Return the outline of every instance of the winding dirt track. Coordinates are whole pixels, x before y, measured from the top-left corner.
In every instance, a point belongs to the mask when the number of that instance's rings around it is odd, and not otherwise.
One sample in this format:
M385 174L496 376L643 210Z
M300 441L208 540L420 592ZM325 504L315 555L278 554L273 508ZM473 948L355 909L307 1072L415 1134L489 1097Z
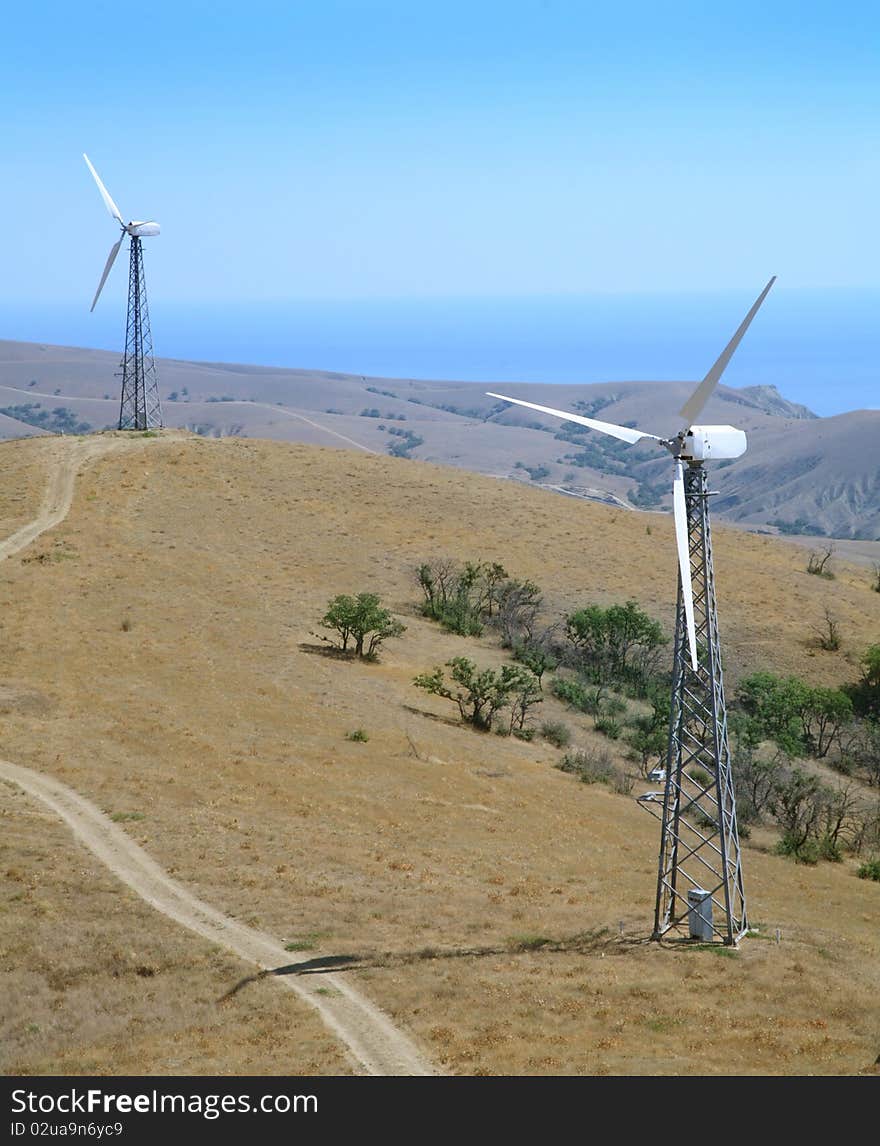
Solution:
M183 886L168 876L148 854L94 805L57 779L0 759L0 777L14 783L46 805L69 825L77 839L96 855L112 873L157 910L201 936L265 970L290 963L290 954L271 936L241 924L195 897ZM313 1006L347 1049L357 1072L375 1075L431 1075L439 1073L407 1036L377 1007L338 974L328 973L301 979L289 975L275 980ZM83 464L107 453L130 446L123 438L60 440L53 444L53 464L42 505L36 518L0 543L0 560L6 559L64 520L72 502L76 476ZM316 993L329 988L330 994Z

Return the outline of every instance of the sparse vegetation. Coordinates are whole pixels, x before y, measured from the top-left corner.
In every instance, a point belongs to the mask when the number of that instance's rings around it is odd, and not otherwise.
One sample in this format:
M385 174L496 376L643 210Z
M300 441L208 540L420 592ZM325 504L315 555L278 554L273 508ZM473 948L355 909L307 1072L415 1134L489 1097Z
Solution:
M83 420L78 420L74 412L65 407L57 407L49 411L44 409L39 401L19 405L0 408L0 413L51 432L69 434L89 434L93 428L91 424Z
M480 669L466 657L456 657L445 664L451 671L451 682L447 681L442 667L435 667L434 672L419 674L412 683L428 692L449 699L457 705L461 719L481 731L489 731L497 714L506 708L512 709L508 731L515 727L522 729L529 709L543 700L541 689L535 677L527 670L517 665L503 665L500 670Z
M514 469L521 469L528 473L530 480L535 481L540 481L551 474L550 468L545 465L529 466L521 461L516 461Z
M814 630L819 647L825 651L838 651L841 646L841 638L839 622L828 607L825 607L823 623Z
M584 749L565 755L562 761L554 766L563 772L575 775L582 783L591 784L599 782L606 783L617 793L627 795L631 793L633 786L633 778L623 769L614 763L609 753L605 750L593 751Z
M804 535L823 536L825 532L821 527L813 523L802 517L799 517L792 521L786 521L779 519L768 520L768 524L778 529L780 533L788 535Z
M498 600L498 587L510 577L499 563L467 562L462 566L450 559L441 559L430 563L424 563L417 568L417 578L424 597L422 608L423 614L439 622L450 631L463 636L478 636L482 634L484 625L496 612Z
M780 830L766 805L743 857L747 890L770 888L792 940L773 948L773 914L758 960L747 942L726 1003L746 1020L733 1043L702 1024L700 991L680 991L689 952L647 960L657 845L654 823L630 798L609 796L639 765L622 762L638 720L650 721L652 702L611 679L604 698L628 700L619 741L601 740L549 695L557 672L586 692L600 686L580 676L561 625L542 649L560 661L544 671L545 704L529 711L535 742L479 736L460 721L457 706L415 690L412 676L457 651L497 671L502 659L497 599L478 644L398 614L416 633L386 644L388 668L338 664L297 641L305 601L307 629L315 623L337 589L371 588L396 609L414 536L428 553L472 539L512 571L546 578L547 599L532 629L606 590L599 559L579 561L597 507L566 502L543 522L538 544L515 517L515 489L416 466L401 494L381 459L264 444L163 443L115 456L128 471L120 484L111 465L84 469L66 535L89 560L43 568L5 562L10 601L3 624L7 683L48 681L58 714L12 710L4 716L7 759L28 762L52 730L52 748L76 766L58 776L127 809L152 809L145 823L120 824L186 882L210 865L211 903L250 918L298 951L276 964L311 960L311 928L332 928L331 952L394 952L405 972L369 973L361 984L396 1015L405 1011L412 1036L452 1074L616 1073L644 1060L644 1036L676 1022L702 1030L698 1052L676 1044L682 1072L720 1064L736 1073L859 1073L877 1056L869 877L855 874L880 855L872 825L880 784L867 788L871 721L844 726L823 761L803 760L833 792L829 768L847 758L867 809L845 821L833 867L835 814L823 812L815 827L821 873L767 853ZM66 830L51 817L18 817L3 872L21 868L21 904L7 898L10 1037L5 1051L6 1073L143 1072L169 1060L185 1071L293 1069L318 1074L351 1069L320 1024L272 978L217 1007L215 998L251 969L129 898L120 916L116 883L89 857L49 872L43 856L70 851ZM776 673L811 672L810 683L840 684L848 672L843 656L806 656L801 640L831 583L846 639L878 640L866 575L804 585L813 607L798 610L755 564L765 543L770 570L778 542L737 535L726 556L722 623L729 688L753 667L744 658L772 648ZM643 518L621 512L609 543L631 546L617 564L622 598L654 573ZM167 498L141 503L163 535L125 538L125 506L143 497L141 474L160 457ZM575 748L601 753L603 745L622 779L584 786L550 766ZM143 626L154 615L186 624L185 661L176 664L164 627ZM611 920L614 934L591 946L571 936L585 918ZM34 467L28 505L5 504L12 529L40 502L43 474ZM558 750L541 738L540 726L558 718L571 728L572 742ZM149 561L141 587L115 576L133 552ZM759 765L792 763L764 737L749 753ZM50 672L57 617L64 618L65 674ZM222 530L192 528L214 491ZM144 697L125 723L115 719L120 696ZM26 449L3 447L20 487ZM58 606L88 576L95 587L65 611ZM119 630L120 620L133 608L137 648ZM381 497L378 530L356 528ZM212 802L193 812L191 792L211 786ZM189 559L185 529L205 552L205 563ZM250 569L255 591L234 592L237 578ZM370 741L350 744L343 737L362 723ZM438 961L415 962L422 945L434 945ZM532 553L536 544L550 555L546 575ZM290 487L287 454L295 454L296 489ZM507 728L512 709L504 708L492 727ZM331 581L350 560L354 579ZM565 937L565 947L547 949L546 936ZM532 947L510 954L510 935ZM439 507L436 520L423 517L428 499ZM735 957L715 944L709 959ZM739 807L747 786L736 771ZM7 816L21 798L8 790ZM129 1039L132 1022L150 1035ZM778 979L796 990L767 990ZM157 966L148 982L136 968ZM166 989L183 974L184 991ZM351 489L364 500L353 513ZM586 533L573 523L583 509Z
M540 727L540 734L543 738L556 747L561 748L567 747L571 743L572 737L571 729L563 721L544 721Z
M840 744L840 738L853 713L853 703L845 691L818 687L812 688L796 677L780 678L768 672L758 672L741 681L737 700L744 711L755 723L753 736L771 739L788 755L811 754L823 759L835 744Z
M366 660L376 660L381 645L388 639L400 637L405 631L405 626L383 607L378 596L371 593L361 593L356 597L341 594L332 600L320 622L322 626L337 632L341 652L351 651L355 657ZM325 641L331 638L322 637Z
M424 439L410 430L404 430L394 427L388 427L388 433L394 436L396 440L389 444L387 452L392 456L406 458L411 457L411 451L423 444Z
M835 573L829 569L829 563L835 551L834 546L831 544L824 547L821 552L811 551L808 558L807 568L806 570L808 574L815 575L828 579L834 579Z
M604 683L613 680L647 682L657 671L659 664L658 651L669 642L659 623L640 610L635 600L629 600L623 605L613 605L606 608L593 604L586 606L567 616L565 620L566 634L575 651L579 670L589 679L597 683Z
M357 728L346 733L346 739L353 742L365 743L369 741L369 735L363 728Z

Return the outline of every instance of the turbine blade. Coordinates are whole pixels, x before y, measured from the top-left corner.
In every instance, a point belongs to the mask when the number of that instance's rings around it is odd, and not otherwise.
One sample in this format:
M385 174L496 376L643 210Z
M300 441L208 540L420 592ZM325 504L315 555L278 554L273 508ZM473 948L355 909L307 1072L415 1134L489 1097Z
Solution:
M86 154L83 152L83 157L93 176L107 208L112 217L119 222L121 226L125 225L118 208L112 199Z
M108 258L90 309L90 313L94 309L109 273L115 260L124 237L125 236L121 236L111 249Z
M682 600L684 606L691 663L694 671L698 669L689 543L686 502L684 489L683 464L680 460L676 460L673 488L673 499L674 519L680 578Z
M649 438L659 441L663 440L656 436L627 427L623 427L533 403L490 392L485 392L490 396L569 421L600 431L627 442L633 444L644 438Z
M713 366L680 410L680 414L687 420L688 425L694 424L716 386L749 326L770 290L776 280L774 275L765 287L728 344Z

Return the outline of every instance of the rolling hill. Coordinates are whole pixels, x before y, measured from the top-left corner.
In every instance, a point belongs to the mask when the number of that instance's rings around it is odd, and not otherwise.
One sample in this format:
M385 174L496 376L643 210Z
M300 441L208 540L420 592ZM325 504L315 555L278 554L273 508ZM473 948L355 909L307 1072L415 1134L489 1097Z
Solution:
M621 448L588 431L572 432L572 425L487 398L484 384L372 378L318 371L158 360L165 424L216 437L237 436L338 446L405 456L540 485L575 496L650 509L669 508L668 467L652 447ZM733 465L716 467L717 514L746 528L856 541L855 553L880 536L880 411L870 410L818 419L768 386L733 389L721 386L708 405L703 420L739 425L749 433L749 452ZM0 437L115 426L118 415L118 355L107 352L0 341ZM617 383L501 387L502 391L549 405L597 413L607 420L638 425L657 433L674 433L680 428L675 414L693 383Z
M44 436L2 444L1 537L13 535L40 513L54 513L52 528L11 550L0 568L4 645L0 692L0 757L63 783L96 806L190 894L281 944L291 964L351 957L346 980L372 999L441 1071L458 1074L849 1075L874 1073L880 1027L879 884L856 878L853 860L807 868L772 853L772 839L757 830L744 844L744 871L754 935L733 952L650 943L659 830L633 799L559 771L561 752L547 741L477 734L460 723L452 706L413 687L414 676L459 654L495 666L505 657L492 635L466 639L444 632L419 614L415 565L438 556L499 561L544 589L546 621L585 601L637 600L669 629L676 581L670 521L444 466L352 450L166 430L156 435ZM116 878L39 802L10 780L1 783L4 967L10 1005L2 1016L2 1070L9 1074L329 1074L354 1069L315 1012L270 977L231 992L255 967L157 913ZM880 639L880 600L863 568L841 564L834 582L807 575L796 544L717 525L713 535L728 688L746 671L765 667L833 685L853 678L864 645ZM341 660L315 634L332 595L375 591L407 627L373 665ZM621 757L620 749L548 695L541 717L567 722L577 747ZM836 654L817 651L811 628L829 606L839 618L844 646ZM64 471L73 482L67 509L54 476ZM332 999L333 979L308 981Z

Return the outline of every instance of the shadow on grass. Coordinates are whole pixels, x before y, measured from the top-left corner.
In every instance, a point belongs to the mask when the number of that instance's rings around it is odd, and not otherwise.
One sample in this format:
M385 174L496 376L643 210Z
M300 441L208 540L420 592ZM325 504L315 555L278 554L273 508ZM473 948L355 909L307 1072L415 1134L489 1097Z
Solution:
M461 720L441 715L406 704L401 705L408 712L414 715L426 718L435 722L444 724L452 727L459 728L471 729L478 732L473 726L466 723Z
M606 954L623 954L650 941L649 937L625 937L611 934L606 927L557 940L541 936L517 936L497 945L446 949L427 947L412 952L344 954L324 956L265 970L241 980L217 1001L222 1002L232 997L249 984L271 976L320 974L341 971L390 968L430 961L442 961L528 954L593 954L599 952Z
M314 655L336 660L351 661L355 660L356 656L353 650L344 650L331 644L314 644L302 642L297 645L299 649L307 654Z

